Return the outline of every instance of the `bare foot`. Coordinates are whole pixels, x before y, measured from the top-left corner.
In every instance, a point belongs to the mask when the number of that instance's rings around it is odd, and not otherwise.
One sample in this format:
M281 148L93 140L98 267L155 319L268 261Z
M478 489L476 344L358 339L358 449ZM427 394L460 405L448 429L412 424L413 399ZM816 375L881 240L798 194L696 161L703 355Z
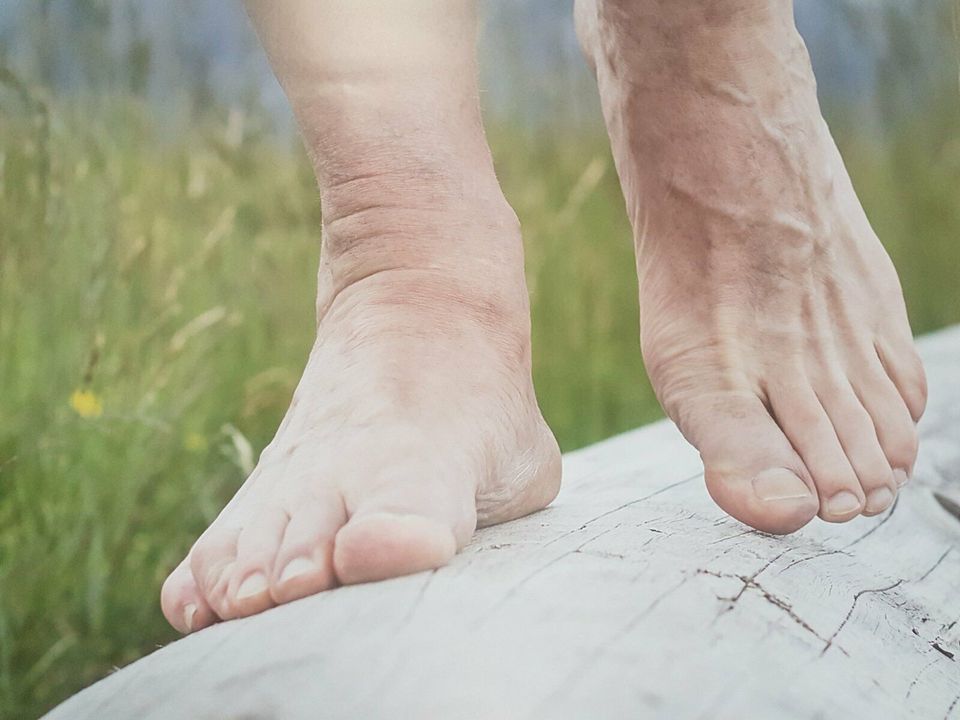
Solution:
M252 13L314 156L322 195L324 238L319 287L317 339L287 415L251 476L164 584L161 600L166 619L181 632L195 631L220 619L241 617L342 584L382 579L442 566L468 541L476 527L513 519L546 506L557 493L560 475L559 449L537 406L531 379L529 314L519 226L498 188L479 120L472 74L471 24L455 17L445 0L435 8L421 0L380 5L376 16L386 25L378 28L369 12L358 14L318 0L292 0L283 14L272 14L268 4L255 5ZM304 28L327 27L334 20L357 26L328 30L335 37L353 37L353 62L341 77L328 71L335 58L285 41ZM432 26L437 33L431 44L413 49L392 46ZM466 78L459 88L444 89L447 72ZM439 59L413 52L444 52ZM363 33L379 34L375 44Z
M597 75L605 117L636 237L644 360L662 406L704 458L708 491L724 510L753 527L778 534L797 530L815 515L834 523L885 511L911 472L917 451L915 424L925 408L925 375L914 348L896 271L870 226L819 109L810 62L787 0L578 0L578 34Z
M559 479L559 451L537 408L530 377L529 341L524 308L505 308L492 287L485 298L462 291L456 278L414 268L380 271L340 291L320 322L317 340L286 418L249 479L166 582L162 596L166 617L180 631L196 630L217 620L243 616L341 584L376 580L442 566L469 540L476 526L505 521L544 507L555 496Z

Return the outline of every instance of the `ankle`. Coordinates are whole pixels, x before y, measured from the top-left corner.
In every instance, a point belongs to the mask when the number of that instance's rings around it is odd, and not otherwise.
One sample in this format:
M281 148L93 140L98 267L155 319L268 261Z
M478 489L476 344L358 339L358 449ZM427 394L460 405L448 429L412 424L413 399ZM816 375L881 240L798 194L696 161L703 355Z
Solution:
M440 349L450 340L458 347L488 358L490 367L531 371L529 304L518 235L514 262L503 262L493 257L480 258L469 254L470 249L438 258L428 258L416 240L406 247L394 237L378 243L375 238L359 247L334 255L325 244L321 258L317 302L318 342L322 342L321 324L328 320L334 326L353 323L356 342L373 341L384 333L406 334L412 328L422 340Z
M341 180L322 189L323 235L318 302L320 313L348 288L377 275L377 284L405 288L400 294L439 306L477 308L480 315L497 315L509 320L508 325L528 327L528 301L523 270L523 249L518 219L497 186L494 176L488 182L450 168L434 168L428 163L418 168L403 166Z
M475 58L476 17L471 0L369 0L347 3L289 0L280 14L269 3L252 0L247 4L277 76L290 101L313 164L320 189L324 240L322 247L318 304L321 317L338 296L361 281L376 276L366 286L398 285L402 296L411 283L446 284L479 307L489 302L525 316L527 303L518 222L499 189L482 126Z
M516 231L517 217L506 200L496 178L488 150L479 162L471 162L442 144L455 145L449 138L415 145L409 138L391 144L378 139L367 141L354 137L350 143L363 146L346 159L328 157L323 161L324 171L320 173L320 195L325 243L330 252L337 252L340 245L354 245L366 236L403 236L413 232L426 241L434 232L448 235L452 226L488 227L492 230Z
M458 170L459 163L442 169L427 160L420 167L406 164L390 169L385 161L376 173L343 174L338 181L320 189L323 229L323 261L340 275L371 272L385 267L406 268L430 268L457 270L474 263L508 263L522 268L522 245L518 220L491 172L489 177Z
M498 184L476 97L437 90L429 77L409 83L403 77L325 86L313 103L299 103L298 117L320 189L325 258L332 263L343 260L362 267L386 257L401 263L438 263L454 254L466 258L518 251L520 243L518 223Z

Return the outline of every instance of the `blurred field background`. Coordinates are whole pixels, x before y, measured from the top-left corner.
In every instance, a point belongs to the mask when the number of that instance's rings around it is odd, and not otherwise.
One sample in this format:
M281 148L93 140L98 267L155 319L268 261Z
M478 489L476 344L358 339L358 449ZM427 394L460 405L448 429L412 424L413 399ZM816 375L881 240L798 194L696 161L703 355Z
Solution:
M238 7L208 2L99 2L95 0L12 0L0 8L0 718L35 717L71 693L175 637L159 613L158 588L167 573L242 481L282 417L312 339L314 278L320 218L314 183L283 102ZM631 238L590 79L575 50L566 1L490 2L483 5L484 98L499 176L524 225L534 318L536 381L541 404L566 451L661 416L640 364ZM817 67L823 103L868 213L901 272L914 329L919 334L960 320L960 43L955 36L959 9L953 2L803 2L796 8Z

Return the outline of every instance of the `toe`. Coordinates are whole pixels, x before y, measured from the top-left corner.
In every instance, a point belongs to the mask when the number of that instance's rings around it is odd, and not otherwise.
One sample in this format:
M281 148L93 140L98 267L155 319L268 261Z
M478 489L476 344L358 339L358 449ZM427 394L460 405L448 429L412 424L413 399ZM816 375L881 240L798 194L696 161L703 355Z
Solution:
M274 574L274 564L289 518L285 509L274 503L258 509L241 530L236 540L236 559L231 566L231 575L226 591L215 608L222 618L243 617L260 612L275 605L271 594L271 579Z
M189 553L189 565L196 587L206 602L222 620L230 617L228 610L228 590L237 553L237 542L241 527L228 525L219 519L200 536Z
M199 630L215 622L217 617L207 603L197 587L190 569L188 557L181 562L167 578L161 589L161 606L166 619L175 629L184 634Z
M844 377L837 375L820 384L817 395L832 424L842 448L859 481L865 499L862 514L870 516L883 512L893 503L897 490L897 483L878 439L872 418L857 398L848 380Z
M463 467L443 467L425 464L417 467L392 468L363 485L360 493L344 498L349 520L335 536L333 558L334 568L338 581L345 584L378 580L440 567L448 562L459 548L467 543L476 527L476 488L479 483L472 481L470 469Z
M275 602L284 603L332 588L338 583L333 568L334 537L347 519L342 499L338 495L324 500L309 498L288 509L290 516L282 542L273 565L273 574L271 579L272 595Z
M816 515L819 503L812 482L801 460L759 398L751 392L700 393L675 415L682 432L700 452L704 462L707 488L713 498L722 509L737 519L762 531L779 534L794 532Z
M918 446L918 438L916 425L907 406L890 377L885 372L877 360L851 377L856 395L872 419L878 440L889 465L893 470L897 483L902 485L911 474L916 458Z
M833 424L806 378L796 375L794 380L770 385L769 396L771 408L785 434L802 459L814 481L820 501L820 518L832 522L843 522L860 514L866 500L858 478L842 447Z
M905 332L897 341L878 340L875 344L877 356L885 372L893 383L906 406L914 422L919 421L926 407L928 392L926 376L923 365L909 332Z
M457 551L457 542L449 525L422 515L385 512L371 512L353 516L336 536L333 561L336 574L340 582L349 584L379 580L437 568L447 564Z

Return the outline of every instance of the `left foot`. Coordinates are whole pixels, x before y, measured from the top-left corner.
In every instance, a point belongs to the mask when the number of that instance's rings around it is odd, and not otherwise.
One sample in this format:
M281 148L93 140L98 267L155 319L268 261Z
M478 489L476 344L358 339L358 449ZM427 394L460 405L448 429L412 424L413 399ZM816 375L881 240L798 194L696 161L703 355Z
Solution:
M219 620L241 617L340 585L378 580L441 567L468 541L476 527L506 521L543 508L557 493L560 473L559 450L537 407L531 378L529 321L518 225L505 201L474 207L465 197L446 212L439 199L456 193L413 174L409 176L361 177L326 193L326 241L321 261L320 314L315 345L286 417L249 478L165 582L161 597L164 614L180 632L192 632ZM335 195L351 212L339 215L329 199ZM432 244L439 245L428 260L423 251ZM431 197L430 208L419 201Z
M579 37L598 77L604 113L636 237L644 360L661 405L703 457L708 491L725 511L755 528L774 533L793 532L816 515L835 523L887 510L914 465L917 443L915 427L927 400L924 373L914 347L896 271L869 224L820 112L807 51L793 23L792 4L785 0L577 0Z
M560 477L560 449L540 414L532 385L529 311L519 224L500 190L481 124L472 42L477 33L471 5L464 0L284 1L282 13L276 3L254 0L247 4L300 124L320 186L324 239L320 262L317 339L288 413L252 474L163 585L160 602L171 625L186 633L220 620L242 617L339 585L384 579L443 566L478 527L509 520L543 508L557 493Z

